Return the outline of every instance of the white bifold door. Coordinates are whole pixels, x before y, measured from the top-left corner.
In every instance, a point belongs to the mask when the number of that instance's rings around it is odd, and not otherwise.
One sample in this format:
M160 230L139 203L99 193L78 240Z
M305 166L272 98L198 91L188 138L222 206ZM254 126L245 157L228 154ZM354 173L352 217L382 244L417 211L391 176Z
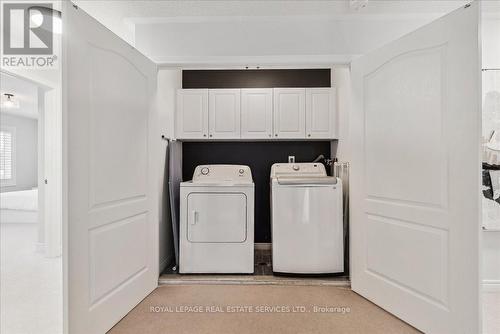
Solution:
M479 279L480 187L480 95L479 4L475 2L447 15L383 47L352 62L353 110L351 117L352 162L351 185L351 261L352 289L425 333L448 334L480 333Z
M158 204L157 197L158 181L154 156L157 152L160 139L155 136L157 123L154 106L155 102L157 69L156 65L77 7L68 2L64 2L63 18L64 22L63 98L65 137L65 194L67 198L67 258L67 330L72 334L98 334L106 332L157 286L158 276Z

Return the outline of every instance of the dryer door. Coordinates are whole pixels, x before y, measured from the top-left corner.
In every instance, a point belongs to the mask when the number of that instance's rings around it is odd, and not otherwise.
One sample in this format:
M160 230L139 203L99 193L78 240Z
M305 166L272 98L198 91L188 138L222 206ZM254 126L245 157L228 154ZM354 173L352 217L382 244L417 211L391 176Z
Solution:
M187 238L190 242L207 243L238 243L246 241L247 235L247 196L243 193L217 193L202 192L198 193L189 193L188 198L187 212L188 216Z

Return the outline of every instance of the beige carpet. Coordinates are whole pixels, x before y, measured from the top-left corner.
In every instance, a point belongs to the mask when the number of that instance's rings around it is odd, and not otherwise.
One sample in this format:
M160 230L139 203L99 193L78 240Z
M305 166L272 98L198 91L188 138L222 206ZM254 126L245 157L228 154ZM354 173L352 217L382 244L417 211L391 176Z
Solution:
M390 334L421 333L413 328L346 288L325 286L284 286L250 285L176 285L159 287L114 327L109 333L114 334L150 334L215 333L219 334L232 333L240 334L251 333L295 333ZM193 312L201 309L204 312ZM319 309L314 307L328 307Z

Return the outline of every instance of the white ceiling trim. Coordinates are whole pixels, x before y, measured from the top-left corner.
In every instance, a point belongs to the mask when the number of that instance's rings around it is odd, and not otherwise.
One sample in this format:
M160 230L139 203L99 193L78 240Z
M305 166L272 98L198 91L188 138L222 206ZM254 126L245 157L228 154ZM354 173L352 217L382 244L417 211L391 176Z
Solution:
M181 57L150 57L159 67L196 67L219 66L223 67L232 66L243 67L248 66L254 68L258 66L262 68L268 67L292 65L296 67L301 65L309 67L314 66L320 67L326 65L347 65L358 55L276 55L274 56L219 56L197 57L189 57L185 56Z
M174 23L190 23L233 22L283 22L306 21L338 21L367 20L375 21L400 20L430 20L438 18L446 14L440 12L433 13L383 14L345 14L323 15L304 15L282 16L196 16L162 17L129 17L123 18L123 22L130 27L136 24L151 24Z

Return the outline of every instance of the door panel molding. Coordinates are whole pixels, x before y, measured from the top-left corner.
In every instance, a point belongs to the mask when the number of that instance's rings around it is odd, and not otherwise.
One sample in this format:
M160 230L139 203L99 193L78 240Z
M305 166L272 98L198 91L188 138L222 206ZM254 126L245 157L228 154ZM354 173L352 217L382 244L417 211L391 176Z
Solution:
M148 137L150 130L149 120L143 116L145 106L149 106L148 95L148 78L137 66L124 56L112 50L88 43L90 57L89 62L90 72L88 78L90 107L89 112L89 131L88 136L90 140L89 161L89 191L91 207L99 206L101 209L106 205L139 197L146 197L148 171L146 158L149 154ZM107 189L106 184L113 184L113 189ZM105 160L109 155L113 155L113 160ZM117 88L109 90L109 86ZM131 161L130 156L136 158ZM117 126L126 122L123 126Z
M446 208L448 200L449 164L446 149L447 136L445 127L447 90L445 56L447 52L447 42L437 45L411 50L395 56L363 77L364 103L364 172L367 189L367 197L398 201L404 201L424 207ZM419 174L407 175L405 172L417 164L423 171ZM401 162L380 165L380 160L400 158ZM399 111L405 107L405 115ZM418 141L418 146L412 143Z

